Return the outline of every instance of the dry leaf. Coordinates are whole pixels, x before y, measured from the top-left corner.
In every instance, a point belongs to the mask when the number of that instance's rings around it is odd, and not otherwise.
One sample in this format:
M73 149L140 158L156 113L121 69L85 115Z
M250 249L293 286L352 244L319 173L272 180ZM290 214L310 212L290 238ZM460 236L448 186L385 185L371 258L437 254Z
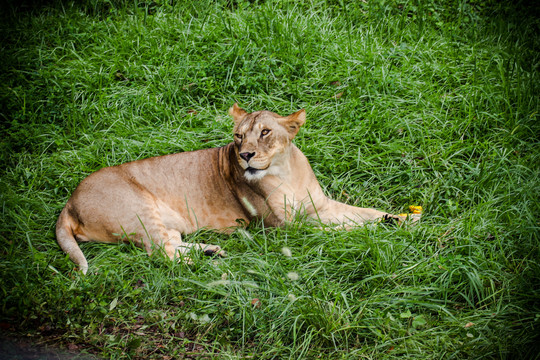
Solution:
M129 80L122 72L118 71L116 71L115 74L115 78L118 80L123 81L127 81Z

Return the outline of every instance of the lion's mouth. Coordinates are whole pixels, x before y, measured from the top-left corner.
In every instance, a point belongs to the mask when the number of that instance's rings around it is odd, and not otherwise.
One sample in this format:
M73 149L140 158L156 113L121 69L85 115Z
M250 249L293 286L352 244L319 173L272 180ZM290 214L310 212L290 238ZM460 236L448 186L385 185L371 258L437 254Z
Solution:
M248 167L246 170L246 172L250 173L252 175L256 174L257 172L263 170L261 169L257 169L252 167Z
M247 172L252 175L253 175L259 172L264 171L269 169L270 165L266 167L261 169L254 168L250 166L249 166L244 170Z

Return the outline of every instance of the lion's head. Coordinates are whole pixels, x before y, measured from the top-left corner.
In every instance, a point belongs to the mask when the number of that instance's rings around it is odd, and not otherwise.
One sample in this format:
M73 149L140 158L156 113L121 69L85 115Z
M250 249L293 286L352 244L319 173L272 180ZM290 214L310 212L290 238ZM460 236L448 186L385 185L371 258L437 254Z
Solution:
M260 111L249 113L242 109L236 103L228 110L234 121L234 135L235 149L238 162L245 171L246 180L258 180L269 174L277 175L285 164L290 148L291 140L297 135L299 128L305 123L305 110L301 110L285 117L269 111Z

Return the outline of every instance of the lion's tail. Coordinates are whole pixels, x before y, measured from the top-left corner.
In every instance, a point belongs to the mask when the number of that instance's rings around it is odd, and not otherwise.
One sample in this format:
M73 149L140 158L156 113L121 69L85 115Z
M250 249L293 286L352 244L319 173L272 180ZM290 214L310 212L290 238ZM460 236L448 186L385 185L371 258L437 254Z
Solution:
M75 225L75 220L69 213L68 208L69 204L65 206L60 215L56 225L56 235L58 243L64 252L68 254L70 258L79 268L79 270L86 274L88 269L88 263L75 238L73 231L73 225Z

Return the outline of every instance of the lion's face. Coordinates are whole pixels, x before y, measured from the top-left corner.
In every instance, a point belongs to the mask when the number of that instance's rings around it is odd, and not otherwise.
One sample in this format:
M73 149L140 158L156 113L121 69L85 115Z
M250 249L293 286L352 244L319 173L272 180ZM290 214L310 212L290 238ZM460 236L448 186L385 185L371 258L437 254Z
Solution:
M252 113L248 113L241 109L235 104L229 111L235 120L234 135L235 148L238 162L241 167L245 170L245 177L249 180L257 180L262 178L268 174L276 174L285 163L289 153L291 141L297 133L299 128L305 122L305 111L302 110L287 117L283 117L269 111L260 111Z

